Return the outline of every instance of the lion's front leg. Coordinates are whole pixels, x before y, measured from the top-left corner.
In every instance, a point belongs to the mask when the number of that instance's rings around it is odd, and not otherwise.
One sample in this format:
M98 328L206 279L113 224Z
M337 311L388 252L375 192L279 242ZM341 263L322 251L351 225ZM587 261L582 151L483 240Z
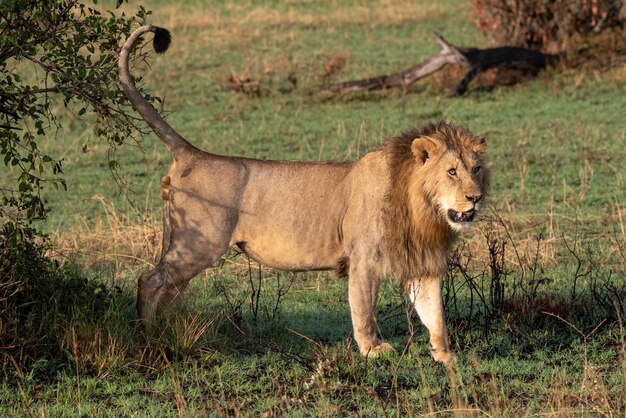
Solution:
M443 307L443 303L441 295L441 282L439 278L428 277L416 280L410 282L407 288L409 298L424 325L428 330L430 334L430 350L434 359L439 362L445 362L456 361L456 357L452 352L450 348L444 316Z
M360 266L356 263L351 262L349 276L349 300L355 340L362 355L373 357L385 351L393 351L392 346L382 341L378 336L378 329L376 317L378 293L379 287L379 277L366 266Z

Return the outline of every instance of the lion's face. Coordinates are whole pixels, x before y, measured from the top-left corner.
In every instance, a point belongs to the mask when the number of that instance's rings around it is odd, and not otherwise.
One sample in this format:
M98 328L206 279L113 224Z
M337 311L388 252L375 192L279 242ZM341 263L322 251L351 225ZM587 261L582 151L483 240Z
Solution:
M477 213L483 206L488 187L489 175L483 159L486 146L483 138L467 138L463 141L451 145L432 137L422 137L416 138L411 149L421 165L421 170L425 179L424 188L429 199L454 231L461 231L472 226Z
M446 152L440 159L436 167L439 186L434 200L442 214L453 229L459 231L472 226L477 212L481 209L484 202L485 192L484 182L486 173L482 159L474 153L470 152L463 156L456 152Z

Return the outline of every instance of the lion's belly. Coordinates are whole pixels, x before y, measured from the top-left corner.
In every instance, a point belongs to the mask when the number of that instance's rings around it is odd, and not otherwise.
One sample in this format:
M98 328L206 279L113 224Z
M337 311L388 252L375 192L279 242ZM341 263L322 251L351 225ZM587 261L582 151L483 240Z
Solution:
M332 269L336 264L339 257L332 252L320 252L319 250L305 251L294 251L293 248L285 244L268 247L263 245L244 243L241 247L252 259L263 265L273 268L288 271L298 271L327 270Z
M343 181L349 170L349 165L342 165L248 162L250 171L249 181L243 193L241 206L231 244L237 244L254 259L265 265L279 269L296 271L329 269L334 267L343 254L341 239L341 222L346 209Z
M267 219L263 221L248 225L235 243L252 258L262 264L277 269L292 271L323 270L332 269L342 255L343 251L336 226L332 227L314 219L289 220L273 219Z

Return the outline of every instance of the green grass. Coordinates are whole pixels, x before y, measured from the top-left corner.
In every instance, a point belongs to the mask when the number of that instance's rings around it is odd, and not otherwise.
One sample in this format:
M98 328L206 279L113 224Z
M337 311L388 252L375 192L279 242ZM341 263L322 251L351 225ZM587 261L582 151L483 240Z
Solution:
M586 415L623 416L626 411L625 335L611 302L624 298L626 189L623 166L626 155L626 89L622 70L552 72L520 85L485 88L480 79L463 98L449 98L447 88L454 80L424 80L409 91L331 98L319 92L328 81L320 77L326 58L337 55L348 56L345 67L331 78L335 81L387 73L410 66L438 49L430 33L435 29L456 45L484 45L484 39L473 27L466 2L398 2L245 2L227 6L219 2L193 2L185 8L154 0L146 4L154 11L152 22L172 29L173 45L166 55L151 58L144 83L165 101L169 122L196 146L218 153L268 159L344 160L358 158L385 138L412 127L442 119L462 124L487 137L493 180L492 194L482 223L459 246L476 289L471 290L460 271L452 271L446 283L448 320L453 346L461 361L452 371L433 362L428 353L428 336L418 320L407 321L404 300L395 282L383 281L379 306L381 333L399 352L370 362L360 357L352 341L346 283L325 273L289 274L263 270L260 303L251 302L253 285L258 288L257 266L236 255L194 280L182 305L163 334L144 336L136 326L133 306L135 278L157 259L159 242L160 194L158 179L166 172L172 158L154 135L145 136L141 150L128 144L114 154L130 192L118 187L108 169L108 145L92 141L90 127L65 114L62 133L42 146L49 154L64 156L68 193L48 192L45 196L53 212L42 228L57 239L59 259L70 259L71 276L82 276L86 294L76 301L74 287L60 284L51 297L72 305L51 307L43 325L54 324L54 335L29 355L4 347L0 396L0 415L90 416L215 415L424 415L430 412L445 415ZM506 299L500 314L490 318L488 234L505 243ZM249 98L226 89L221 81L230 74L263 76L261 97ZM298 88L290 94L279 93L291 71L298 77ZM94 293L101 283L108 289L106 303ZM575 294L571 300L578 257L582 261ZM402 355L412 326L414 344Z

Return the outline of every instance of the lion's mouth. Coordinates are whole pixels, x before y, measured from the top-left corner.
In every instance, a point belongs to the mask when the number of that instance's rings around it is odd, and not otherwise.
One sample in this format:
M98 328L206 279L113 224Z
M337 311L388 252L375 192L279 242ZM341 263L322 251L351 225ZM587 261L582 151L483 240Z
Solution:
M476 209L471 209L467 211L463 212L458 212L450 208L447 213L450 221L454 223L472 222L474 219L476 213Z

